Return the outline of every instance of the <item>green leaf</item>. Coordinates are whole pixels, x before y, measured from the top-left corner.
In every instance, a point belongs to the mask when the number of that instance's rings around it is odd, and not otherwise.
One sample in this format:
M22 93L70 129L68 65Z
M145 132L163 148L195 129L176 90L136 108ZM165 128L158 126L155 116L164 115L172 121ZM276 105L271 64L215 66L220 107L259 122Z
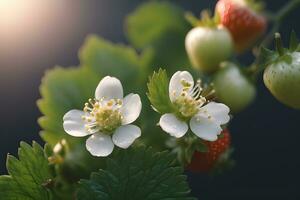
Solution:
M65 113L72 109L82 109L86 101L90 98L94 98L94 92L97 85L101 78L94 73L89 70L82 68L66 68L56 67L55 69L48 71L43 79L40 88L42 98L38 102L38 106L40 110L44 116L39 119L39 123L43 130L41 133L42 138L51 145L53 146L57 143L64 138L70 143L79 142L80 139L72 137L65 133L63 129L63 117Z
M174 111L174 109L169 97L169 88L168 90L169 84L169 79L167 75L166 70L159 69L159 71L158 72L154 72L152 76L149 79L149 81L147 85L148 87L148 92L147 94L150 101L152 105L155 110L162 114L167 113Z
M175 159L173 154L166 152L156 153L155 154L151 148L140 147L135 149L132 148L126 151L120 151L114 154L107 164L107 170L101 170L98 172L92 174L90 180L81 180L79 184L79 188L77 195L78 200L83 200L87 199L92 200L109 200L142 200L173 200L171 199L191 200L195 198L189 197L190 190L186 181L186 177L183 173L183 169L175 163Z
M44 116L39 119L39 123L42 128L41 135L44 140L48 142L51 147L47 148L52 148L63 139L65 139L68 146L69 150L64 157L64 162L60 168L62 177L70 182L76 181L84 177L89 177L91 172L97 169L105 163L104 159L101 159L91 156L89 152L86 150L85 145L86 138L72 137L65 132L63 128L63 117L69 110L76 109L82 110L85 102L87 102L89 98L94 98L95 90L101 78L98 74L86 68L65 68L57 67L48 71L42 80L42 84L40 87L42 98L38 102L38 107Z
M145 82L148 72L146 68L147 64L143 62L144 56L146 61L149 57L148 53L142 54L140 57L134 49L120 44L114 44L101 38L94 35L90 35L86 40L84 44L81 48L79 52L79 56L81 64L86 68L90 69L103 77L108 75L110 76L114 76L120 79L123 85L126 85L125 89L126 93L131 92L137 91L137 85L141 85L142 82Z
M48 161L41 146L33 141L32 147L26 143L22 142L18 151L19 159L16 158L8 154L7 161L7 169L10 176L0 176L0 196L2 200L15 200L19 199L26 200L48 200L53 199L53 195L48 186L52 179L53 178L50 172L48 165Z
M168 2L161 2L151 1L145 3L140 6L131 14L127 18L125 24L128 39L133 46L139 49L152 49L153 52L151 65L152 69L156 70L161 67L168 67L168 70L172 73L181 68L190 66L188 58L186 54L184 44L185 36L191 27L185 19L183 10L179 7Z
M183 12L180 8L167 2L156 2L152 1L143 4L139 7L131 14L127 18L126 22L127 32L128 37L131 43L137 48L144 48L154 43L158 40L160 40L163 34L169 33L169 31L180 32L185 32L187 29L187 23L185 20Z
M68 135L64 132L62 125L62 118L65 113L72 109L82 109L87 100L94 97L94 92L97 85L103 76L109 75L118 77L126 87L124 87L125 93L134 92L145 90L145 86L141 86L141 81L146 82L147 72L146 67L151 55L149 51L146 51L140 56L131 48L120 45L115 45L95 36L89 36L79 53L81 63L85 66L78 68L71 68L65 69L57 67L53 70L48 71L42 81L42 84L40 88L42 99L38 101L39 110L45 115L38 120L43 130L41 134L43 139L53 146L62 139L65 138L71 145L82 140Z

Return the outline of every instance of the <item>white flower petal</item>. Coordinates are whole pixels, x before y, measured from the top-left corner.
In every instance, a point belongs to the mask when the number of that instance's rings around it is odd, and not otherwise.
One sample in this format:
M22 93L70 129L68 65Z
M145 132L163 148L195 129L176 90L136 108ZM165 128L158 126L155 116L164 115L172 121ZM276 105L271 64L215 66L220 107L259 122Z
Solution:
M96 99L100 99L103 98L107 100L114 99L122 99L123 97L123 88L121 83L120 80L114 77L107 76L103 78L98 85L95 92L95 97Z
M141 129L138 127L134 125L125 125L116 129L116 130L112 137L113 143L119 147L125 149L129 147L137 138L141 136Z
M94 134L86 140L86 147L89 152L94 156L101 157L105 157L111 154L114 148L114 145L112 141L110 136L100 133L98 133Z
M85 128L85 124L83 119L81 118L86 114L82 111L78 110L71 110L64 115L63 120L63 127L64 129L69 135L77 137L82 137L86 136L90 134Z
M132 123L133 122L137 119L140 114L142 106L141 100L139 95L135 94L130 94L126 96L123 101L123 104L120 111L123 117L122 122L123 125Z
M182 91L183 87L181 81L184 80L190 83L191 85L191 90L194 85L194 81L192 76L189 72L185 71L177 71L172 77L169 84L169 95L171 102L174 102L178 96L179 96Z
M199 111L199 115L203 116L204 117L208 117L210 116L212 120L214 120L217 124L221 125L225 124L229 122L230 118L229 114L230 110L225 104L213 102L211 102L206 105L200 108Z
M211 120L205 117L199 116L194 116L190 121L190 127L193 133L194 133L200 138L209 141L213 141L217 140L218 136L221 132L222 131L221 126L215 123Z
M173 114L169 113L161 116L159 123L160 126L164 131L177 138L179 138L185 135L188 130L188 126L186 122L180 120Z

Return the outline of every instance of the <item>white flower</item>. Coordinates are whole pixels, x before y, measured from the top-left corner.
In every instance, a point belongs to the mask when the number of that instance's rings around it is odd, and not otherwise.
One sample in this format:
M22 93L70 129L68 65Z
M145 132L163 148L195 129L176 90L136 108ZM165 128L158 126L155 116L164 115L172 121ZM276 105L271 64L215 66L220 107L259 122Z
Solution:
M199 79L195 84L192 76L189 72L185 71L177 71L172 77L169 84L169 96L171 101L174 105L178 112L174 113L167 113L161 116L159 124L164 131L177 138L183 137L187 133L188 129L188 120L190 127L191 131L200 138L209 141L213 141L217 140L218 136L222 130L221 125L226 124L230 119L229 112L229 108L225 105L220 103L212 102L208 102L205 97L201 95L203 89L201 86L201 82Z
M83 111L79 110L72 110L66 113L63 118L63 126L65 131L70 135L77 137L83 137L88 135L92 135L86 140L86 148L92 155L104 157L112 153L114 145L124 149L128 148L141 134L140 128L130 123L134 122L140 114L142 105L139 95L135 94L130 94L123 98L123 88L121 83L117 78L106 76L100 82L95 92L95 99L89 99L89 103L85 104Z

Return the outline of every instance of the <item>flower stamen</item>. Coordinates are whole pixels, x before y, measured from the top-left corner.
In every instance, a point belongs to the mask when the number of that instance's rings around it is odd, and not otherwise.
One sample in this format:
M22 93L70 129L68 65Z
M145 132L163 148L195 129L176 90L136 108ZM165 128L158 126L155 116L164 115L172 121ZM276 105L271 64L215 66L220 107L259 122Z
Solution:
M87 131L91 133L92 134L101 131L101 132L111 134L115 129L121 125L122 119L123 118L121 114L120 109L123 103L121 99L112 99L106 102L104 98L103 98L99 100L95 99L89 99L87 104L86 102L83 111L87 114L81 118L86 122L86 123L85 127Z
M199 108L207 102L205 97L201 95L203 90L200 78L192 88L192 84L184 79L183 79L179 81L183 87L181 92L174 102L174 103L178 110L181 118L188 118L193 116L198 112ZM176 94L176 92L173 93Z

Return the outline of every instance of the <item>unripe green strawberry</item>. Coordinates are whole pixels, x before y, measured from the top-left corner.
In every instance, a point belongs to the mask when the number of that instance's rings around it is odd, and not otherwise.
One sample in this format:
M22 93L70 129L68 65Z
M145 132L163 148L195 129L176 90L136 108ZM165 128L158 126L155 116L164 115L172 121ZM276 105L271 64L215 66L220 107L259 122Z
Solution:
M187 35L185 40L185 44L186 50L193 67L203 72L207 73L211 73L215 71L219 68L219 64L228 59L232 55L234 47L233 46L233 41L229 32L226 28L222 26L218 26L209 20L205 19L207 20L203 23L199 23L199 25L191 30ZM209 23L204 23L207 21Z
M270 54L267 62L267 66L264 72L264 82L266 86L275 97L281 102L291 107L296 109L300 109L300 52L297 52L300 50L300 46L295 43L296 39L295 35L292 35L291 40L291 44L290 49L283 49L281 42L281 36L277 33L275 37L276 38L277 52L273 52L273 54Z
M241 70L240 68L233 63L225 62L227 63L222 63L222 68L218 71L214 77L213 81L214 87L216 91L216 95L219 101L229 106L232 112L235 113L239 112L246 108L256 97L256 89L253 83L249 79Z

